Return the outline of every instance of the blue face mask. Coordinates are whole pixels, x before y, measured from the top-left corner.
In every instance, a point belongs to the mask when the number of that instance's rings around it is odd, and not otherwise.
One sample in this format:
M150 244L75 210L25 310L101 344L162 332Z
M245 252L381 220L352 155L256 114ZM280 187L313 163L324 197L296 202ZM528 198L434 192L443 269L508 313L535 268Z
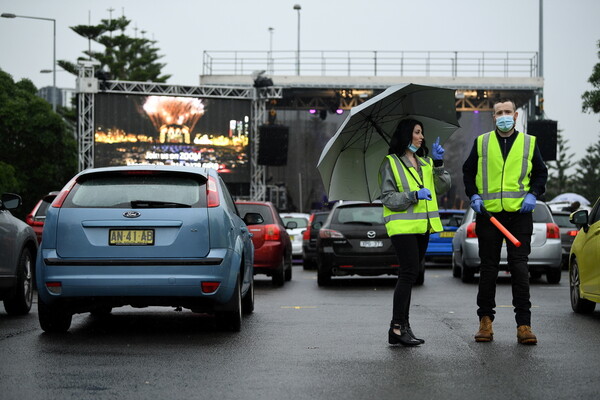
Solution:
M496 118L496 125L499 130L503 132L507 132L514 128L514 121L515 123L513 116L510 116L507 115Z
M419 147L414 146L411 142L407 148L412 152L415 153L419 150Z

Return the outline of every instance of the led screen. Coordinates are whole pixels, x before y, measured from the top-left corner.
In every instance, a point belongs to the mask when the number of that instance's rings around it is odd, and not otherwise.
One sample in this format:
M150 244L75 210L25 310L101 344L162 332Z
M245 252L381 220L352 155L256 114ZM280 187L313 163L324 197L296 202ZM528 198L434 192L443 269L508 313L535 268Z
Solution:
M249 138L251 102L247 100L211 99L185 97L108 94L96 94L95 99L95 131L94 166L97 167L132 164L163 164L200 166L218 169L226 182L248 182L250 174Z

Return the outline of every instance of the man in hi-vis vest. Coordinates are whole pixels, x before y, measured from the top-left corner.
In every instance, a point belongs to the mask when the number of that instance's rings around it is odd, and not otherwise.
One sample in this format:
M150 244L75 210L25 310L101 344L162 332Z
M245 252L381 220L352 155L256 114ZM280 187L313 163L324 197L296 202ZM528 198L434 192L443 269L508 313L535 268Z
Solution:
M504 236L481 211L483 207L498 220L521 242L521 246L517 247L507 240L508 267L511 274L511 279L518 343L525 344L537 344L537 339L531 329L531 308L529 284L528 257L531 250L531 238L533 230L532 213L535 207L537 198L544 193L548 174L547 170L536 142L536 137L515 130L517 115L515 103L508 99L501 99L494 104L493 117L496 129L477 137L471 152L463 166L463 176L466 194L471 200L470 206L477 214L475 230L478 238L480 263L480 276L477 300L480 327L475 336L476 342L489 342L493 340L492 320L494 321L496 284Z

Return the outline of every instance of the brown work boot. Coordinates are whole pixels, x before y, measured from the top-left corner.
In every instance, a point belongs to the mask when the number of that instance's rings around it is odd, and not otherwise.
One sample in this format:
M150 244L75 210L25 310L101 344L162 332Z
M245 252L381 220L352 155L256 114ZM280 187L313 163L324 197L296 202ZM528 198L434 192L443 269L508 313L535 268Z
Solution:
M537 344L537 338L533 332L531 331L531 327L526 325L522 325L517 327L517 333L518 343L532 345Z
M493 336L492 321L489 316L483 316L480 321L480 327L478 332L476 333L475 338L476 342L489 342L493 340Z

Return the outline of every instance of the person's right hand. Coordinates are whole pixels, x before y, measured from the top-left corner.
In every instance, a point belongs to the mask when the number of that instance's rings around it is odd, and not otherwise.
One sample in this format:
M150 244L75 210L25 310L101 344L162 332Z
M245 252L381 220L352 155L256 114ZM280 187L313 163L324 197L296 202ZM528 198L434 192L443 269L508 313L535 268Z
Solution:
M430 190L426 188L422 188L418 191L417 192L417 199L422 200L432 200L432 198Z
M480 195L476 194L475 193L472 197L471 195L471 200L470 207L477 213L481 213L483 206L483 201Z

